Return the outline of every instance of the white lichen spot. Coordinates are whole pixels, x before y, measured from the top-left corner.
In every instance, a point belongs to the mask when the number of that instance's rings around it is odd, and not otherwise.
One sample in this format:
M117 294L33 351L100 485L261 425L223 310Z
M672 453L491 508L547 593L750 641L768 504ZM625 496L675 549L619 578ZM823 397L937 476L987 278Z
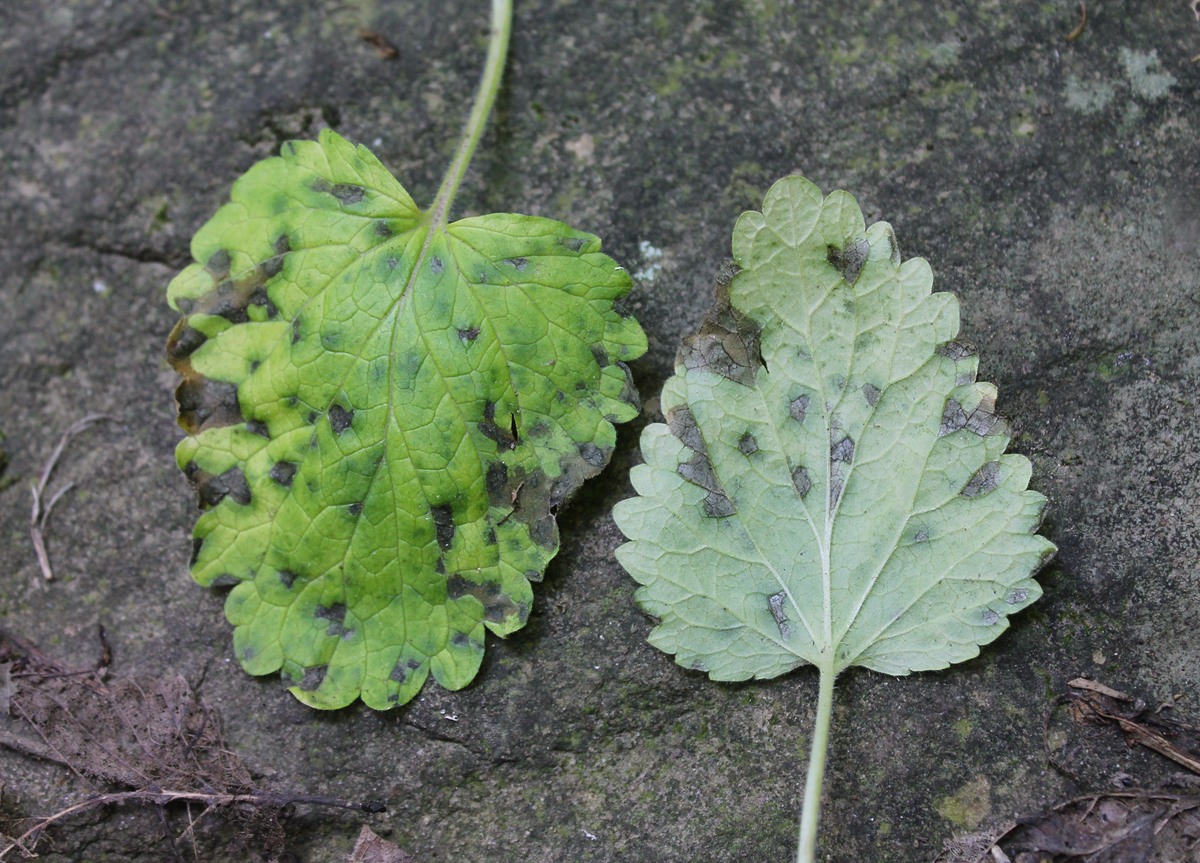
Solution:
M648 241L642 239L639 243L639 250L642 260L642 267L634 273L634 278L640 281L653 282L662 270L663 251Z
M593 136L589 133L584 133L577 138L567 142L564 146L576 159L585 164L590 164L594 163L595 144Z
M1121 63L1127 78L1135 94L1149 101L1157 101L1167 97L1170 88L1178 82L1172 75L1162 70L1161 64L1156 51L1151 51L1147 53L1134 51L1127 48L1121 48L1119 54Z
M1096 114L1107 108L1112 102L1115 97L1115 88L1107 82L1085 82L1074 76L1070 76L1067 80L1064 91L1065 99L1067 107L1086 115Z
M106 282L100 279L95 279L92 283L92 289L95 294L103 296L109 294L111 289Z

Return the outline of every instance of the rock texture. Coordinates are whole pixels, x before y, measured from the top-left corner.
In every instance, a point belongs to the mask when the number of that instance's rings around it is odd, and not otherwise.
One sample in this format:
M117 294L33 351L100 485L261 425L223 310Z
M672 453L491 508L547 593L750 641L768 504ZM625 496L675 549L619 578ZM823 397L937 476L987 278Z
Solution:
M933 266L937 288L960 294L964 337L975 344L1039 488L1052 502L1046 533L1061 550L1042 580L1047 594L976 661L903 680L855 672L840 682L821 844L825 860L930 861L952 834L1048 805L1123 770L1147 782L1169 767L1122 748L1075 765L1076 780L1051 769L1042 742L1042 716L1069 679L1087 673L1123 690L1200 700L1200 415L1200 63L1200 23L1185 0L1104 3L1073 42L1079 11L1071 2L829 4L808 0L589 3L582 0L518 0L511 61L497 113L460 199L460 212L507 210L553 216L597 234L638 279L631 305L649 334L651 350L633 369L651 415L681 337L706 313L734 220L780 175L801 171L824 189L845 188ZM634 584L615 563L611 505L626 495L637 429L625 429L612 465L562 517L563 548L538 593L529 627L490 648L478 682L457 694L432 689L403 711L316 713L295 702L275 679L252 679L235 666L220 594L195 587L186 575L194 500L171 455L178 436L163 344L174 320L163 286L188 259L188 237L226 199L231 182L253 162L327 125L371 147L421 201L433 194L471 100L482 57L487 3L195 0L131 3L5 1L0 7L0 423L11 483L0 490L0 611L4 626L68 661L90 662L103 623L122 675L184 675L223 717L226 739L264 785L388 803L386 815L300 810L286 825L291 861L345 860L363 821L421 860L627 861L786 860L792 854L816 679L802 671L767 684L720 686L676 666L644 642L651 624L633 604ZM43 848L45 859L165 860L154 811L125 808L64 823ZM52 484L77 483L56 507L46 535L57 579L43 584L28 532L28 487L65 428L89 412L112 414L69 447ZM50 812L85 789L63 769L0 751L1 817ZM206 860L245 860L216 821L203 836Z

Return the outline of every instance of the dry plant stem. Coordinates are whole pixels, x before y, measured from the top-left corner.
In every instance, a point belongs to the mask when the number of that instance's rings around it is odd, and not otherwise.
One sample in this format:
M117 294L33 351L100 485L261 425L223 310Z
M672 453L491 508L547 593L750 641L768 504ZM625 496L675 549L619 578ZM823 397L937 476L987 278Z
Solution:
M0 860L6 859L10 853L18 849L30 856L37 856L24 844L46 828L71 816L95 807L129 802L152 803L159 806L181 801L202 803L209 807L235 805L241 803L277 806L300 803L373 813L384 811L382 805L376 802L360 803L316 795L285 794L263 791L239 794L193 792L164 789L156 791L145 790L99 794L65 808L38 821L36 825L9 842L7 846L0 849Z
M91 414L76 422L65 431L46 463L36 484L31 484L31 491L33 500L30 519L30 535L44 580L53 580L53 572L45 544L45 532L53 507L64 494L74 487L74 483L69 483L51 496L47 502L45 495L49 480L66 447L73 438L97 422L115 419L110 416L102 414Z

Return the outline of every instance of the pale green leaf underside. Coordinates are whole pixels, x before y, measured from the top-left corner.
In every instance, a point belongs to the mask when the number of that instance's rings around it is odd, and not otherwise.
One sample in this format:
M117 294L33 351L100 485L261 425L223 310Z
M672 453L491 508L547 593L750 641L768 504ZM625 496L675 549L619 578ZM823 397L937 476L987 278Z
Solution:
M532 599L531 586L558 549L557 506L606 464L616 440L613 424L636 416L638 402L624 362L645 352L644 334L615 304L631 287L629 276L601 252L598 239L547 219L497 213L437 227L371 153L327 131L315 142L292 142L240 178L227 204L192 239L195 260L169 285L170 304L184 315L168 343L168 356L184 378L178 393L181 422L190 433L176 453L208 509L196 523L192 575L203 585L233 585L226 607L239 660L253 674L282 670L300 700L325 709L359 698L381 709L410 700L431 673L445 688L458 689L473 679L482 658L485 628L503 636L524 625Z
M892 674L940 668L973 656L1007 627L1007 617L1041 595L1032 575L1054 551L1036 532L1046 499L1027 489L1031 466L1023 456L1006 454L1007 426L993 414L995 387L975 380L977 360L967 347L953 341L958 331L958 301L950 293L931 293L932 275L923 259L901 263L890 225L866 227L855 200L841 191L824 198L813 184L796 176L778 182L766 195L763 211L743 214L734 232L734 259L740 270L700 332L685 342L675 374L664 387L661 407L670 424L651 424L641 436L644 462L631 477L638 496L616 506L616 522L630 541L616 552L621 563L643 586L636 593L642 608L659 619L650 640L681 663L723 680L773 677L806 662L836 673L855 664Z

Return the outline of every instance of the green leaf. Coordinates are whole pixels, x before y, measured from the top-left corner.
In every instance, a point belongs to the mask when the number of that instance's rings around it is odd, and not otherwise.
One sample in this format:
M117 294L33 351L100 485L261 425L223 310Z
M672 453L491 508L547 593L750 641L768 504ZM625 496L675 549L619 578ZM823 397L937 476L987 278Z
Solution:
M615 444L614 424L635 417L639 403L625 363L645 352L644 334L616 305L632 286L628 275L600 251L599 239L548 219L499 213L443 224L445 201L424 212L370 152L326 130L317 142L292 142L237 180L230 199L192 240L193 263L169 285L170 305L184 315L168 340L169 360L184 378L177 391L181 423L189 433L177 450L178 463L197 487L204 512L196 524L192 575L203 585L233 585L226 607L239 660L254 675L282 670L300 701L333 709L356 699L380 710L412 699L430 674L447 689L469 684L482 660L485 629L506 636L526 623L532 587L558 549L557 510L584 480L604 468Z
M643 464L631 476L640 497L620 503L614 515L630 542L618 549L618 559L643 586L637 596L644 609L661 620L652 637L653 644L721 680L773 677L806 662L840 671L855 664L891 674L939 668L971 657L1006 628L1008 615L1032 603L1041 593L1031 576L1054 548L1036 532L1046 499L1026 489L1031 465L1022 455L1003 455L1009 439L1006 423L993 414L996 388L976 380L977 357L957 336L959 303L951 293L930 294L931 270L920 258L901 264L891 227L880 222L867 230L854 199L840 191L823 200L815 186L800 178L787 178L770 189L761 213L744 213L734 234L734 261L741 269L698 334L686 340L661 400L668 423L649 426L642 435Z
M1008 426L993 413L997 389L976 380L977 358L958 336L958 301L949 293L931 293L931 270L924 260L901 261L891 227L882 223L866 228L855 200L842 191L823 199L815 185L795 176L780 181L767 194L762 212L745 212L736 225L733 246L737 274L718 290L718 304L696 334L685 340L660 402L668 423L646 427L640 442L645 462L630 475L639 496L618 504L613 515L629 541L616 551L620 562L641 585L636 598L658 620L649 640L682 664L722 681L775 677L807 662L821 669L823 699L838 672L855 665L894 675L939 668L973 657L1006 628L1008 617L1041 595L1032 575L1055 550L1037 531L1046 500L1028 487L1029 460L1006 452ZM825 738L819 720L815 750L807 799L818 798Z

